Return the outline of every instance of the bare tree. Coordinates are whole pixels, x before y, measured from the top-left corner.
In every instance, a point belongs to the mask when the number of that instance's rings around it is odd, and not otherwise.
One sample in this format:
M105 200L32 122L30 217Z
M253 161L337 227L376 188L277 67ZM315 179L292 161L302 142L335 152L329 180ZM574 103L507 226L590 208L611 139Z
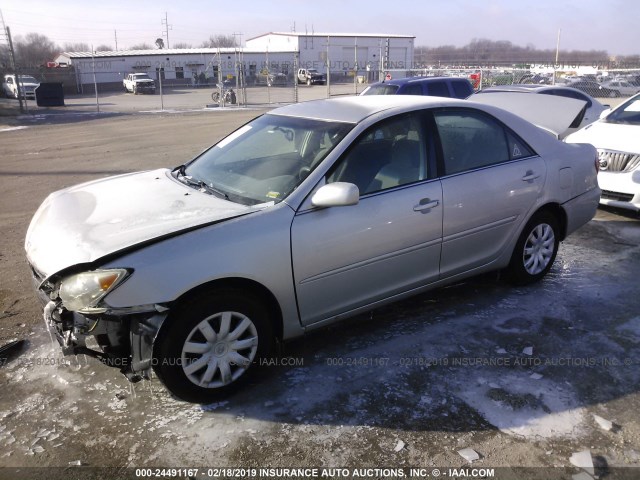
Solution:
M536 49L534 45L528 44L524 47L515 45L508 41L496 41L485 39L473 39L469 44L459 47L448 45L436 47L428 47L420 46L415 48L415 62L417 66L440 65L460 65L489 66L521 64L544 63L555 63L555 49ZM596 62L600 63L609 61L607 51L560 51L560 59L565 63L570 62L586 64Z
M186 49L193 48L191 44L184 42L176 42L178 43L173 43L173 47L171 48L178 49Z
M21 68L35 68L44 64L48 61L52 61L55 56L60 52L60 47L44 35L36 33L29 33L22 37L17 37L14 43L15 53L17 58L16 60Z
M130 48L130 50L152 50L153 48L148 43L144 42L143 43L132 45Z
M156 45L158 49L164 49L164 40L161 38L157 38L155 41L155 45Z
M67 43L63 44L63 50L66 52L91 52L91 47L86 43L81 42L77 43Z
M215 48L227 48L236 46L235 43L235 37L232 35L222 35L211 35L208 40L202 43L202 47Z
M113 51L113 49L110 45L104 44L102 44L95 47L95 51Z

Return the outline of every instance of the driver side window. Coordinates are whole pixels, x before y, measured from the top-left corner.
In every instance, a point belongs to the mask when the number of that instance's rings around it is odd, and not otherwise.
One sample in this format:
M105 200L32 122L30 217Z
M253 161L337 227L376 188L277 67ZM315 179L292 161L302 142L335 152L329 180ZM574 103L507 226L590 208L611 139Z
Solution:
M327 183L338 182L346 182L355 184L359 188L360 196L421 181L428 178L427 165L427 150L420 117L416 114L402 114L374 125L362 134L334 167L327 177Z

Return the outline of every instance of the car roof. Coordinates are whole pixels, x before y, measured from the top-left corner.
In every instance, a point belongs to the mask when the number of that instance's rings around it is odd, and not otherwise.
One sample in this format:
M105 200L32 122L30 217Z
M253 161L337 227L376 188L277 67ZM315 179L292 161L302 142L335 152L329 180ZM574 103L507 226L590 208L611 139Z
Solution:
M386 85L401 86L406 84L423 83L427 83L435 81L469 81L465 78L461 77L448 77L444 76L430 77L422 76L420 77L410 77L395 79L379 82L372 84L372 86L379 85Z
M423 96L383 95L374 95L370 96L353 96L304 102L289 105L273 110L267 114L298 117L312 119L350 123L357 123L374 114L390 110L398 112L430 107L453 106L470 106L467 101L450 98Z
M517 92L538 93L547 90L555 89L578 92L585 95L583 92L569 86L561 85L546 85L524 84L516 84L512 85L504 85L485 88L475 93L480 93L503 92L507 91L512 92Z

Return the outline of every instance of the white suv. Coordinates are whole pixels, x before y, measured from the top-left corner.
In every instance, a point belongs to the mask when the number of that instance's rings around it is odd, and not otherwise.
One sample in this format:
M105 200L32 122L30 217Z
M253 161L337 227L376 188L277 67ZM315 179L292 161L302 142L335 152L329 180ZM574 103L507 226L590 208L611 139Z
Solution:
M21 97L35 100L35 90L41 83L32 76L24 75L19 75ZM12 74L9 74L4 76L2 87L4 94L8 97L18 98L18 88L16 80L16 75Z

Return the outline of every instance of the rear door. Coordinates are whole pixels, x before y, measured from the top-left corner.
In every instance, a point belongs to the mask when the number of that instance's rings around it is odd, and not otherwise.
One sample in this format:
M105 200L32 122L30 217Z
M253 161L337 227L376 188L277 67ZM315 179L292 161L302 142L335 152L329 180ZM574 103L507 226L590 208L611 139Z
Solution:
M426 94L430 96L448 97L452 97L451 96L447 82L443 80L438 80L432 81L425 82L427 92Z
M523 141L501 123L486 113L470 108L438 109L434 115L442 147L443 156L441 164L443 197L443 239L440 271L443 278L486 265L497 259L535 205L544 185L546 170L544 161Z

